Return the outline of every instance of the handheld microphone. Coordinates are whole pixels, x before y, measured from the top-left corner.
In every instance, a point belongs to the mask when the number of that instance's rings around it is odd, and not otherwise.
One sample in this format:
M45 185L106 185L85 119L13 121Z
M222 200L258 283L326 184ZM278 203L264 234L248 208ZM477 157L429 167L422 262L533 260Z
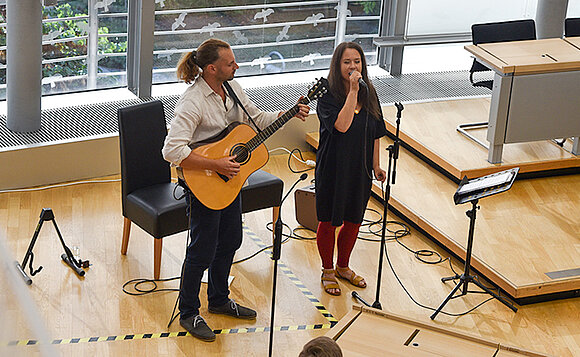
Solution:
M283 198L280 203L280 208L282 205L282 204L287 197L290 193L295 187L298 183L307 179L308 175L307 173L303 173L296 182L292 185L290 189Z
M75 262L68 258L67 254L63 253L61 256L62 260L81 277L85 275L85 271L75 264Z
M274 224L274 239L272 253L272 260L277 260L280 258L281 252L282 236L282 232L283 226L280 212L276 221ZM292 191L298 183L307 179L308 175L307 173L303 173L294 183L283 198L280 203L280 208L284 201Z
M363 79L362 77L358 79L359 85L364 88L367 89L368 89L368 87L366 83ZM350 75L354 72L350 71L352 72L349 72L349 76Z

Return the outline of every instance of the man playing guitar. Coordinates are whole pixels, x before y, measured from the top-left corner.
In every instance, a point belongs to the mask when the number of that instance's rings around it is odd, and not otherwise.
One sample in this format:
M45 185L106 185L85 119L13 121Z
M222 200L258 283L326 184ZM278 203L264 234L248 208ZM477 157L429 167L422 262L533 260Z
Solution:
M265 112L258 109L233 78L238 66L231 48L226 42L216 39L210 39L205 41L194 51L183 56L178 65L177 72L178 78L191 85L180 98L176 106L175 113L162 152L165 159L175 165L186 169L207 170L219 173L228 179L234 178L240 171L240 165L233 156L210 158L199 155L192 151L190 146L218 134L233 122L248 122L248 118L223 85L228 81L239 100L260 127L265 127L275 121L282 113ZM223 209L214 210L201 203L192 193L185 196L188 201L191 236L191 242L187 248L182 273L179 297L180 324L193 336L206 341L215 341L215 334L199 313L200 304L199 293L204 270L208 269L208 309L210 313L223 314L244 319L255 319L256 311L238 304L229 298L228 279L235 251L241 246L242 238L241 203L239 193L233 202ZM310 109L306 104L298 104L299 110L295 116L304 121Z

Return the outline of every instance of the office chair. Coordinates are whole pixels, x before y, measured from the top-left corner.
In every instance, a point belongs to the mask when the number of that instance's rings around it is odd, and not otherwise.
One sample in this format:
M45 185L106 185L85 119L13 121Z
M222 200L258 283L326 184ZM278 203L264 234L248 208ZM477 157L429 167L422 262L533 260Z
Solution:
M500 22L473 24L471 27L473 44L476 45L486 43L532 40L536 39L535 21L532 19L520 20ZM488 80L474 81L474 74L477 72L492 71L489 68L474 59L472 66L469 72L469 80L474 87L482 87L493 90L493 80ZM482 129L488 126L488 122L460 124L457 127L457 131L488 149L488 145L470 134L466 130L475 129Z
M565 21L565 36L568 37L573 37L580 36L580 18L567 18Z
M162 248L162 238L188 229L189 223L186 214L186 199L175 199L183 195L183 189L171 181L170 164L163 159L161 152L167 131L163 107L159 100L118 109L119 136L121 160L122 208L124 220L121 254L126 255L128 246L131 223L134 223L154 237L154 278L159 280ZM273 207L273 223L278 219L284 181L262 170L258 170L247 178L247 184L241 189L242 201L242 213Z
M472 40L474 45L486 43L505 42L513 41L530 40L536 39L535 21L531 18L526 20L520 20L501 22L473 24L471 28L472 32ZM492 70L474 59L470 72L470 81L473 86L478 86L485 87L492 90L493 84L492 80L474 82L473 77L475 72L489 71Z

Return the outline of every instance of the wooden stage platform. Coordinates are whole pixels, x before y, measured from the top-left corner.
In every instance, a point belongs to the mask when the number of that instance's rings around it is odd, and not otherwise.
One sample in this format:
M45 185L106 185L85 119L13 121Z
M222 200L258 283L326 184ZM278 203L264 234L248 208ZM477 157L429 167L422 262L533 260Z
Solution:
M548 357L548 355L504 344L494 340L486 339L460 331L439 326L433 323L426 323L384 311L357 305L354 305L352 310L339 321L326 335L337 342L345 356L379 356L384 355L388 352L388 356L415 357L443 356L456 357L464 356L481 357Z
M464 176L470 178L483 176L517 166L520 166L520 175L527 174L564 171L580 173L580 157L571 154L572 141L567 139L563 148L551 141L542 141L526 143L505 144L502 164L492 164L487 161L488 150L455 130L459 124L471 124L481 122L487 122L489 114L490 98L470 99L438 101L405 105L401 121L400 138L407 147L445 171L458 182ZM391 106L384 108L388 131L394 134L396 126L396 107ZM470 134L486 144L487 128L470 130Z
M480 200L475 230L472 267L504 291L519 304L524 304L560 298L580 296L580 174L517 180L509 191ZM460 258L465 257L469 220L465 213L471 205L455 205L452 198L458 184L449 177L477 177L516 166L524 173L579 167L580 160L554 144L549 142L505 145L503 165L492 165L487 162L487 150L457 132L455 128L458 123L485 121L490 99L480 98L411 104L406 104L401 118L401 136L416 151L433 156L439 168L435 168L402 147L397 165L397 183L391 187L391 205L409 220ZM387 170L388 156L385 148L393 142L386 138L381 141L381 160L383 168ZM387 106L384 110L387 120L394 122L396 109ZM318 133L309 133L306 140L314 147L318 147ZM375 182L373 192L382 197L382 188ZM442 167L454 172L440 173Z

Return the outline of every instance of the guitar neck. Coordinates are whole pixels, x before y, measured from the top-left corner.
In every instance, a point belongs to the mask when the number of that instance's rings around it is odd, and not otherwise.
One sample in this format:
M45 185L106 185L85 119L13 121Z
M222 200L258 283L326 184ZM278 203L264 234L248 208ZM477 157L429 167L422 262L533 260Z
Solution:
M251 151L252 151L258 147L267 139L285 124L293 117L299 112L299 106L300 105L296 104L271 124L251 139L246 143L246 147ZM311 101L306 97L299 101L300 104L307 104Z

